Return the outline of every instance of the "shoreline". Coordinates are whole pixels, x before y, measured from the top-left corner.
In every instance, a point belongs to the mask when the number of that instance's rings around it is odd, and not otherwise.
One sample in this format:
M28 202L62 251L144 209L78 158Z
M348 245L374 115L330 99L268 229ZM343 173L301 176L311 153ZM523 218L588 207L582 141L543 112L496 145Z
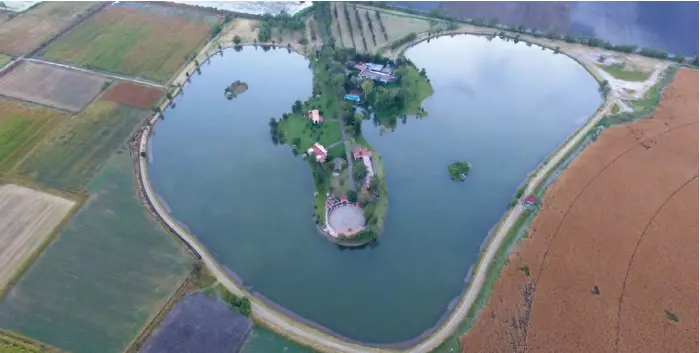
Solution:
M300 344L326 352L383 352L385 347L407 348L407 351L427 352L441 344L465 318L483 284L485 273L491 266L490 261L499 249L505 232L510 231L513 215L521 213L521 205L516 205L493 227L493 236L487 237L488 241L483 244L484 248L479 258L465 277L465 281L470 280L459 295L449 303L444 315L434 326L414 339L407 341L415 344L406 346L406 341L392 344L378 344L360 343L331 332L320 332L306 323L298 321L281 311L272 308L264 302L255 300L256 296L231 279L231 275L221 271L220 266L207 251L205 247L197 241L195 237L176 224L172 229L195 253L202 257L207 266L222 284L234 294L251 296L254 312L253 316L256 322ZM594 115L588 118L586 123L569 136L542 164L525 178L526 192L537 188L542 180L536 180L561 162L563 152L575 147L580 141L595 125L611 107L611 100L609 95ZM154 212L166 224L173 221L170 216L157 206L158 200L151 198L151 186L146 172L147 162L137 154L135 158L139 158L137 165L141 185L145 191L147 201L154 203ZM151 126L145 126L140 137L139 151L145 151L153 127L161 114L155 114L150 120ZM597 80L599 79L587 66L574 58L580 64ZM216 50L209 56L205 47L206 60L220 51ZM261 43L256 44L242 43L238 45L273 45ZM230 43L226 48L236 46ZM445 33L439 36L451 34ZM560 52L569 55L565 51Z

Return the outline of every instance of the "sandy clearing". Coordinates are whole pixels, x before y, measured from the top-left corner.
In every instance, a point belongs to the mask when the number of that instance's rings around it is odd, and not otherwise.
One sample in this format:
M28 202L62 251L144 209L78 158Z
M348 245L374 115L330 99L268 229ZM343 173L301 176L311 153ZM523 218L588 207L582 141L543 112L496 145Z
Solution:
M0 291L4 288L14 275L44 242L54 229L70 211L75 202L70 200L13 184L0 185Z
M644 351L692 351L697 349L698 310L697 303L697 191L698 159L698 72L682 68L664 92L662 101L652 118L605 130L594 144L585 149L545 194L542 208L525 239L511 256L495 286L490 299L473 328L462 339L463 352L639 352L642 346ZM680 323L670 322L663 310L670 310L680 318ZM672 225L674 235L656 234L656 229L666 229ZM687 212L671 212L676 202L687 208ZM531 274L528 278L521 269L526 266ZM593 294L595 286L599 291L598 295Z

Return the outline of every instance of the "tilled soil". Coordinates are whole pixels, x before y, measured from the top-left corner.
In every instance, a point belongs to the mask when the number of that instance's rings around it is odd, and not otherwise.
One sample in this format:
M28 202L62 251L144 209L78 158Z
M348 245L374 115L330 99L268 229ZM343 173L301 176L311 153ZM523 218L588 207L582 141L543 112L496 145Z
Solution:
M463 352L689 352L698 350L698 266L697 236L698 232L698 72L682 68L664 92L660 106L650 119L608 129L572 163L545 195L542 208L529 231L529 237L521 242L497 281L490 299L473 328L462 339ZM528 266L529 277L520 269Z
M143 109L148 109L151 105L156 103L161 97L163 93L161 89L154 87L141 85L130 82L121 81L117 83L106 92L102 98L103 99L130 106Z

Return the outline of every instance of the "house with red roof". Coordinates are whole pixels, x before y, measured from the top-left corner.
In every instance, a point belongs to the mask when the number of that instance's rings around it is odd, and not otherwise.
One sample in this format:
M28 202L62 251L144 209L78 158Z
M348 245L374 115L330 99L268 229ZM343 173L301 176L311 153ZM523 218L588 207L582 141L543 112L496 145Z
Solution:
M310 155L314 154L317 162L322 163L326 161L327 155L328 153L324 146L318 143L314 143L311 148L308 149L307 152Z
M536 199L534 197L530 196L529 196L525 198L523 202L524 205L529 206L534 205L536 203Z

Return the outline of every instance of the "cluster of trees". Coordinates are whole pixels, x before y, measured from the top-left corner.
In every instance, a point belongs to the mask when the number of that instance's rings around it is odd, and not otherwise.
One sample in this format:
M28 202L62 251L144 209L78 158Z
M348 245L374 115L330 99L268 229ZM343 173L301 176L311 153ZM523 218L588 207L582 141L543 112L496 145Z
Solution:
M388 41L388 37L386 29L381 18L380 12L377 10L375 10L375 15L378 22L381 30L386 41L387 39Z
M286 142L285 138L284 133L279 127L279 122L274 118L270 118L269 122L271 138L274 144L276 145L280 144L284 144Z
M411 42L417 38L417 34L415 32L411 32L403 37L393 42L392 41L391 47L392 49L396 49L407 43Z
M264 43L272 39L272 29L277 29L281 32L288 31L292 32L301 30L305 30L306 26L305 20L300 16L291 16L283 10L281 13L275 16L267 13L261 16L260 21L261 21L258 30L258 40Z
M225 289L221 289L221 299L228 304L233 308L238 311L245 316L250 317L252 310L251 304L249 298L245 297L239 297L233 294Z
M315 22L319 24L319 34L323 42L333 46L335 41L331 35L332 31L331 2L313 2L312 8L313 10L313 17Z

